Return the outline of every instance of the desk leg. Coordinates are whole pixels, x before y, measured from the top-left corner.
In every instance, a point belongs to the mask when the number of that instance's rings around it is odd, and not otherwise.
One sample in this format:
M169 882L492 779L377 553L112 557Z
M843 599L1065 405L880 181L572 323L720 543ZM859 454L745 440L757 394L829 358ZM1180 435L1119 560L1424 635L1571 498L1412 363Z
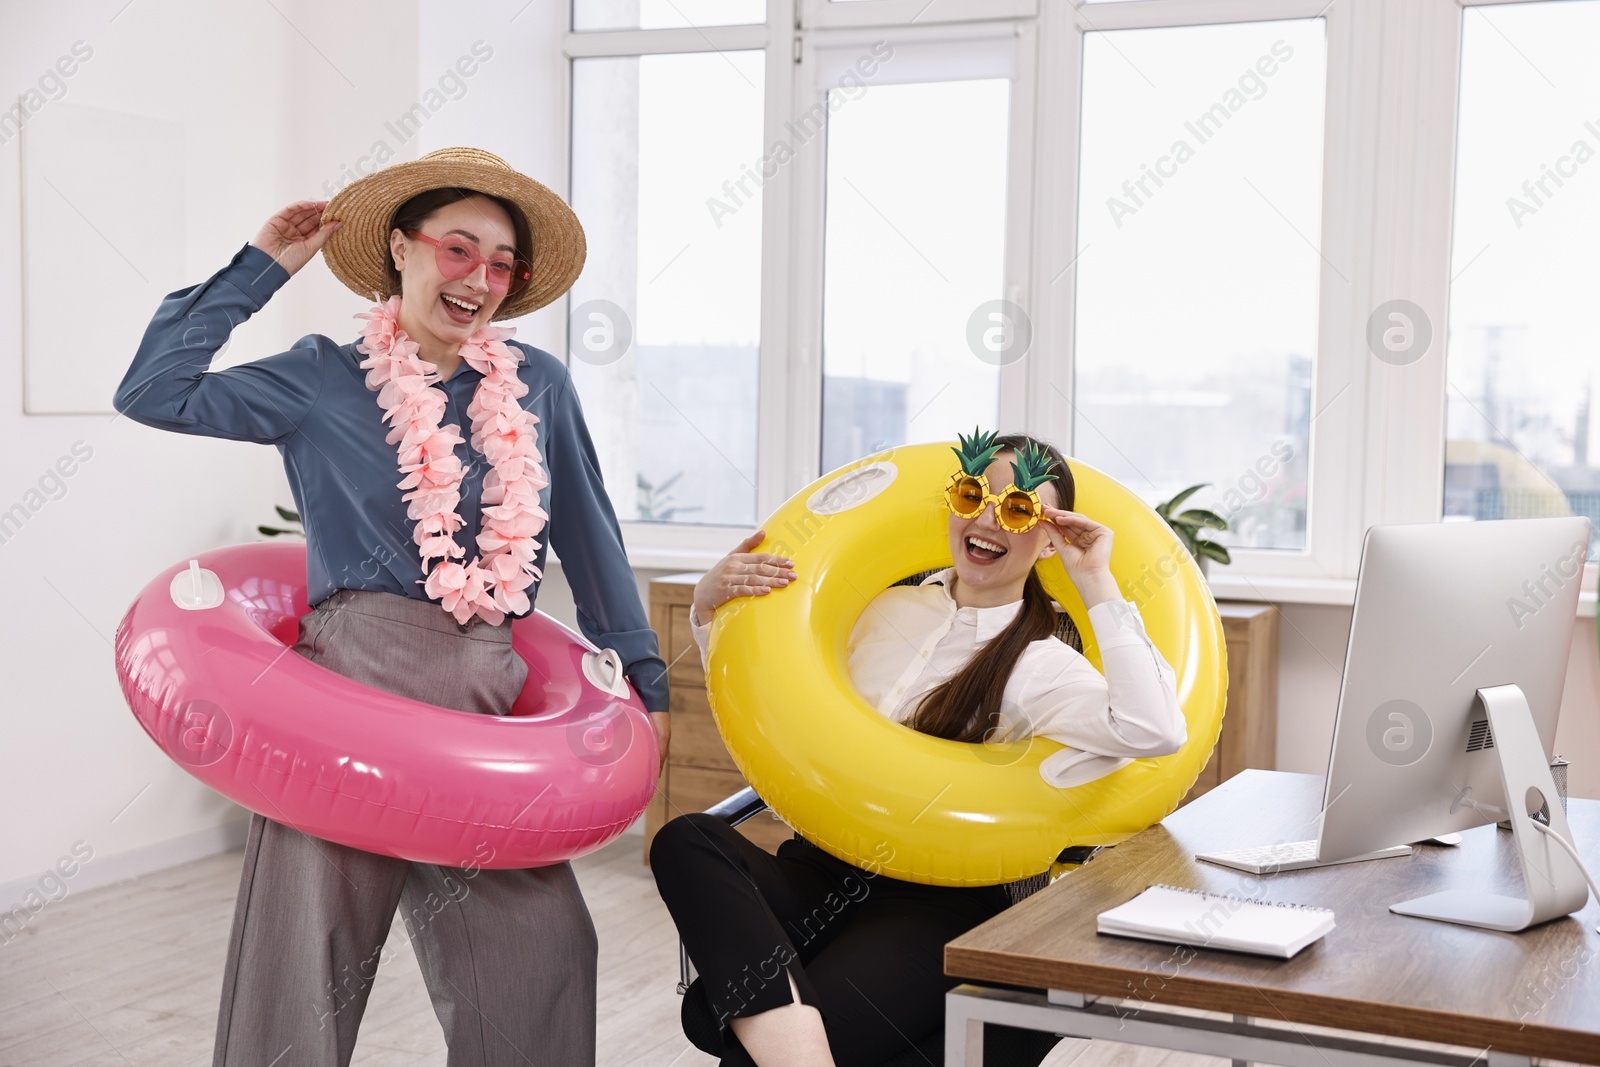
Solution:
M982 1004L972 998L957 995L953 992L946 995L944 1058L945 1067L984 1067L983 1032L984 1021L979 1015Z
M1236 1058L1231 1060L1231 1067L1250 1067L1250 1061ZM1233 1017L1235 1023L1246 1024L1250 1021L1250 1016L1235 1014Z
M1532 1057L1491 1051L1488 1053L1487 1060L1489 1067L1531 1067Z

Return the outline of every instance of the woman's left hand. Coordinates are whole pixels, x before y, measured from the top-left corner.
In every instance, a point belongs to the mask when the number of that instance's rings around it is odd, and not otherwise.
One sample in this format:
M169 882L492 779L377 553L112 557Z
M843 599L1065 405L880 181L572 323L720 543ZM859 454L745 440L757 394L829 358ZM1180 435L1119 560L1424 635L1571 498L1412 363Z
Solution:
M1113 537L1111 529L1078 513L1045 506L1043 524L1069 575L1076 582L1082 576L1109 570Z

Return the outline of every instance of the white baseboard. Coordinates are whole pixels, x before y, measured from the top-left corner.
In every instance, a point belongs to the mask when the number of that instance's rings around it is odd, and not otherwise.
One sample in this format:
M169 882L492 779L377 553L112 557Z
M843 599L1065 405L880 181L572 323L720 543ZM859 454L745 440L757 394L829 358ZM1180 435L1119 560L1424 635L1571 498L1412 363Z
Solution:
M81 863L72 877L64 880L70 893L75 894L166 869L243 846L248 832L249 819L238 819L143 847L109 855L96 854L89 861ZM31 891L40 891L40 881L46 871L33 876L0 885L0 916L22 905Z

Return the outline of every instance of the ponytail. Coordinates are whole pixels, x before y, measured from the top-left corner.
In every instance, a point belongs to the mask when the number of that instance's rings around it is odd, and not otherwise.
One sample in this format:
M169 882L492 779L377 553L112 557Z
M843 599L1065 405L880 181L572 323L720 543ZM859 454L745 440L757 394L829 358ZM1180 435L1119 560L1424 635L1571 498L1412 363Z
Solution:
M1055 610L1036 573L1030 571L1025 584L1021 609L1009 626L987 644L954 676L926 694L908 723L913 729L939 737L964 742L986 742L998 724L1003 691L1013 669L1030 643L1054 635L1057 623Z

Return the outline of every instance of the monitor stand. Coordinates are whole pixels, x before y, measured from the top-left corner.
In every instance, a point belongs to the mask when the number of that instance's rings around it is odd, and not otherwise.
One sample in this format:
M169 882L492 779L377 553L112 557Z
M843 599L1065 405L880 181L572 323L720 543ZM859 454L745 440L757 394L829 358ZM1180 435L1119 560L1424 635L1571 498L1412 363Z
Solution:
M1449 890L1390 905L1391 912L1507 932L1519 931L1581 909L1588 901L1588 888L1580 869L1560 846L1534 825L1535 817L1571 843L1571 833L1524 694L1516 684L1478 688L1475 699L1487 714L1509 813L1474 801L1465 794L1451 808L1473 807L1495 818L1510 818L1528 900L1472 890Z

